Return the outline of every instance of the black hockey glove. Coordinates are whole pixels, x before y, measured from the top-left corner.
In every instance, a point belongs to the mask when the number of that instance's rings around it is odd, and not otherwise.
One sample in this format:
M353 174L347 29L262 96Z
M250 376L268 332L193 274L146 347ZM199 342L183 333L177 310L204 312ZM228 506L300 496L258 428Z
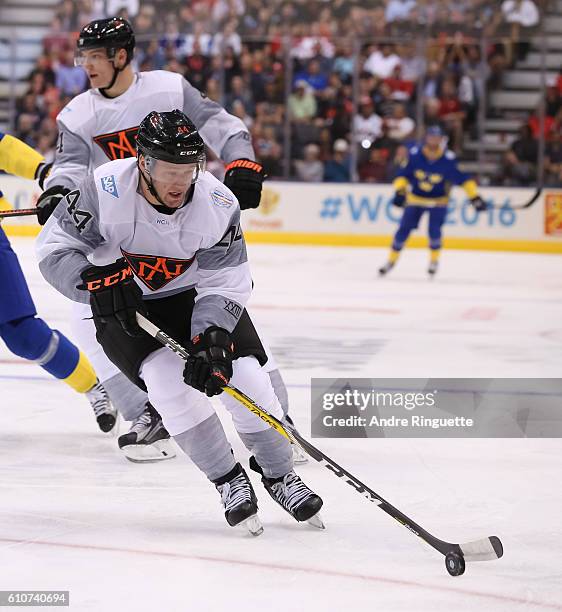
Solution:
M262 184L266 177L262 165L257 162L247 159L238 159L226 165L224 183L234 194L239 202L241 210L258 207L260 203L262 188Z
M480 196L476 196L470 200L471 203L474 207L476 211L481 212L486 210L487 208L487 204Z
M35 172L35 180L38 180L39 186L43 191L44 187L44 182L48 177L51 171L53 163L49 163L41 162Z
M394 195L392 201L392 205L398 207L398 208L402 208L405 206L406 202L406 192L404 191L397 191Z
M136 321L136 312L147 315L142 298L142 291L135 281L131 269L125 259L122 258L111 264L103 266L93 266L86 269L81 273L81 277L84 282L76 288L90 291L90 302L94 318L106 323L112 320L116 321L127 335L134 337L140 336L144 333Z
M37 217L38 222L41 226L45 224L60 202L71 190L62 186L53 186L42 193L38 200L36 205L38 210Z
M232 375L233 344L229 333L225 329L213 326L206 329L202 335L197 335L192 341L192 349L195 353L187 359L184 371L184 380L186 384L191 386L210 397L222 393L223 389L229 382Z

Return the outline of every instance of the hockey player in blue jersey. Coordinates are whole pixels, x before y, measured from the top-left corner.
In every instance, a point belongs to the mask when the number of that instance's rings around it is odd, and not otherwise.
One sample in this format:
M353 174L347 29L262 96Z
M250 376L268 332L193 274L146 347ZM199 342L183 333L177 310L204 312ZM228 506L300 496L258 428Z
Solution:
M21 358L35 362L51 375L61 380L80 393L85 393L92 406L101 431L108 432L114 427L116 420L116 412L109 402L104 389L98 382L96 375L90 363L83 353L59 331L51 329L37 314L35 306L16 255L12 249L6 234L0 226L0 337L5 343L10 351ZM41 183L48 171L48 167L39 153L18 139L0 132L0 170L28 179L38 179ZM0 190L0 209L9 209L10 205Z
M412 230L416 229L423 214L429 212L429 237L430 259L428 273L432 276L437 272L442 241L442 227L446 217L450 190L453 185L462 186L475 209L480 212L486 209L486 204L478 194L477 183L467 175L459 170L455 154L446 148L444 134L439 126L429 126L426 131L425 139L421 147L410 148L408 161L399 173L393 183L395 191L393 205L404 209L399 227L394 237L388 260L378 271L381 276L387 274L394 266Z

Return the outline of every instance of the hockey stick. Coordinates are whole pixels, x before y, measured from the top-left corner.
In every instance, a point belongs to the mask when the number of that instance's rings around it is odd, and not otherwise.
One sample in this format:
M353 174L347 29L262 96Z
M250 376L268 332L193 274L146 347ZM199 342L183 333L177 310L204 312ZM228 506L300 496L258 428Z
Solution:
M518 205L510 205L507 209L518 210L523 210L531 207L540 196L542 192L542 187L538 187L533 195L526 203ZM490 206L494 210L500 210L504 208L504 206Z
M439 539L432 535L362 482L302 437L295 428L282 422L259 406L242 392L229 384L222 389L239 401L249 410L286 438L299 444L310 456L368 500L377 504L380 508L421 539L445 556L446 568L450 575L455 576L463 574L465 570L465 562L492 560L503 556L503 546L498 537L493 536L462 544L450 543ZM189 357L189 352L180 344L139 313L137 313L137 322L141 328L184 360Z
M37 215L39 209L35 207L31 208L0 211L0 218L25 216Z

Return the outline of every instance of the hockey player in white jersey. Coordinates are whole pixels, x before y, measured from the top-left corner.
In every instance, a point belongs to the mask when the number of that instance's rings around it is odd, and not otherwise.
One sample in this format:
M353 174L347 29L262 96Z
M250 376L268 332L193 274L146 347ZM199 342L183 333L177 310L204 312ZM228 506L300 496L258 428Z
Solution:
M43 224L62 197L82 180L86 172L112 159L122 159L135 155L135 140L138 124L150 110L165 111L180 107L194 123L206 143L227 165L225 184L236 194L242 209L258 207L264 175L261 165L255 162L249 134L244 124L192 86L179 74L163 71L135 73L131 64L135 43L133 30L126 20L118 17L93 21L82 29L78 40L77 61L87 72L92 89L76 97L62 110L57 119L59 134L56 158L44 192L38 203L41 211L37 219ZM164 435L157 416L140 392L128 388L127 381L105 357L95 339L88 306L76 305L74 309L73 332L85 353L89 356L112 400L126 420L134 421L131 432L119 438L119 445L131 460L155 460L173 457L173 449L160 439L153 445L143 443L151 441L155 430L158 438ZM268 351L267 369L286 415L288 408L287 391L273 358ZM295 448L297 460L303 462L307 459Z
M98 339L107 355L131 380L148 391L148 396L175 440L218 489L229 525L245 523L253 534L260 533L256 495L244 469L237 463L219 420L207 397L220 394L229 380L279 419L284 415L267 373L261 367L267 357L245 307L253 287L240 222L240 210L236 196L205 169L204 143L190 120L180 111L151 112L140 124L137 140L138 158L118 160L100 166L63 199L39 236L37 248L40 269L47 281L72 300L91 303ZM244 444L254 454L249 466L262 474L262 482L271 497L297 520L323 527L318 515L323 501L294 473L292 452L288 441L230 396L223 393L222 399ZM187 363L139 329L135 315L138 310L170 334L192 348Z

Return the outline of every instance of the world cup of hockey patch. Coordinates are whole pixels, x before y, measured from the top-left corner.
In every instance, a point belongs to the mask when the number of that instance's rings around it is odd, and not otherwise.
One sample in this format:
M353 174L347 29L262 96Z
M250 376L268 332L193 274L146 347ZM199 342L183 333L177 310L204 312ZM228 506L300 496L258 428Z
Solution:
M106 176L101 178L101 185L103 190L108 193L115 198L119 198L115 177L114 175L109 175L111 176Z
M131 157L136 157L136 138L138 130L138 126L133 127L106 134L98 135L93 138L94 142L99 146L110 160L123 159Z
M221 191L216 189L211 193L211 197L213 201L217 206L227 208L231 207L234 203L234 200L232 196Z
M138 278L152 291L160 289L187 271L194 261L195 257L188 259L179 259L162 256L137 254L129 253L121 249L121 253L129 264L135 275Z

